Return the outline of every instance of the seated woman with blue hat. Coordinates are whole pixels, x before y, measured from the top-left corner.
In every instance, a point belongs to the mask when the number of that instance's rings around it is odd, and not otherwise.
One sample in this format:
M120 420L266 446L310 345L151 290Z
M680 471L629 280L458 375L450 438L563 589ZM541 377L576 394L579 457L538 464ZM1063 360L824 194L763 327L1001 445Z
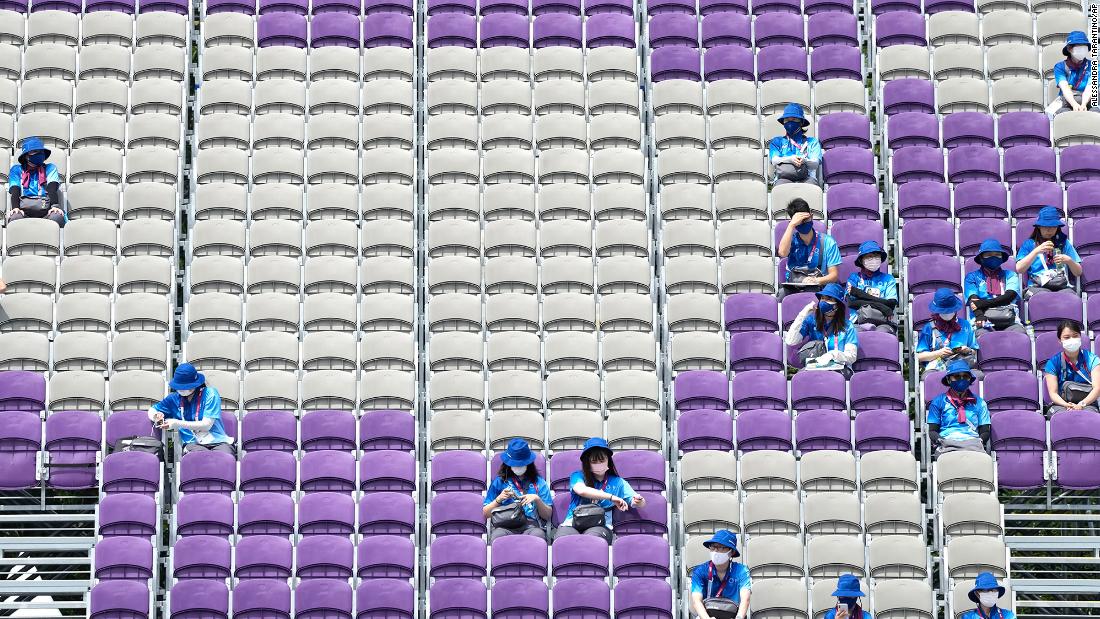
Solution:
M861 590L859 579L854 575L849 573L840 575L837 582L837 588L831 595L837 598L837 605L825 613L823 619L873 619L871 613L862 609L859 598L866 596Z
M973 328L969 321L960 321L957 314L964 306L962 301L949 288L940 288L935 293L928 306L933 318L924 324L920 332L915 350L917 360L924 365L923 372L946 370L948 363L959 360L965 361L971 369L977 366L977 351L979 347Z
M1055 115L1068 111L1099 111L1091 100L1091 83L1095 78L1095 69L1090 57L1091 45L1087 35L1082 31L1073 31L1068 34L1062 50L1065 60L1056 63L1053 68L1055 85L1060 95L1047 108L1047 112Z
M898 285L893 275L882 271L881 267L887 260L887 254L877 241L872 240L861 243L855 261L858 270L850 275L847 281L848 306L850 311L849 320L861 331L877 331L896 334L897 326L894 320L894 312L898 304Z
M743 563L730 561L735 557L739 557L736 535L730 530L717 530L712 537L703 543L704 547L710 551L711 560L693 568L691 572L691 601L692 611L701 619L744 619L748 614L749 601L752 584L750 573Z
M586 441L580 457L582 469L572 473L569 480L570 492L570 502L566 516L557 530L556 536L582 534L600 537L610 544L612 540L612 518L611 509L625 511L633 507L645 507L645 499L634 491L627 480L619 476L613 460L613 452L605 440L594 436Z
M1043 370L1045 387L1047 391L1048 414L1069 410L1088 410L1100 412L1100 407L1097 402L1100 397L1100 357L1083 347L1082 334L1085 328L1080 322L1070 319L1059 322L1056 334L1062 347L1062 351L1048 359Z
M982 572L976 576L973 588L968 592L968 598L976 604L976 608L962 613L960 619L1015 619L1016 615L1013 611L999 607L998 600L1005 595L1006 589L999 584L995 576L989 572Z
M807 304L794 319L783 338L788 346L799 346L799 356L806 370L828 370L839 371L850 377L858 352L858 340L855 328L848 320L848 310L845 303L845 290L840 284L828 284L821 292L816 293L817 300Z
M1009 259L1009 253L996 238L990 238L983 241L974 260L980 267L966 274L964 285L964 293L972 326L978 335L991 331L1012 331L1026 333L1026 329L1020 322L1018 316L1018 306L1021 296L1021 287L1018 273L1003 268L1003 264Z
M970 389L976 378L966 361L954 361L948 366L946 375L940 381L949 389L935 398L928 405L927 420L930 443L936 456L952 451L985 451L990 437L991 427L990 413L984 400Z
M9 222L26 217L48 219L63 227L67 220L61 205L59 194L61 178L57 168L54 164L46 162L52 152L45 147L41 139L36 137L27 137L21 143L22 151L18 158L17 163L10 168L8 179L10 206L7 217Z
M199 450L221 451L235 455L236 451L231 437L227 435L221 419L222 409L220 394L217 389L206 384L204 376L190 363L182 363L175 371L169 386L174 391L150 408L147 414L156 427L163 430L178 431L184 453Z
M779 257L787 259L783 282L778 291L777 298L781 299L787 294L793 292L818 292L826 285L839 281L839 266L842 260L838 245L831 235L815 230L813 224L813 212L806 200L796 197L787 204L786 211L790 220L775 250Z
M1039 293L1051 291L1076 294L1071 278L1079 278L1083 272L1080 256L1064 231L1065 224L1058 209L1051 206L1044 206L1039 213L1029 237L1020 244L1016 257L1016 272L1021 275L1027 274L1025 300Z
M553 497L548 483L539 474L535 465L536 455L530 448L528 442L519 438L514 438L509 441L507 449L501 456L502 465L486 491L483 506L483 515L490 523L489 541L508 535L531 535L546 538L546 525L551 519L553 507Z
M822 155L821 145L817 139L806 135L804 130L811 124L805 117L802 106L796 103L789 103L785 107L778 121L784 127L784 135L774 137L768 142L769 158L774 170L773 185L792 183L818 183L817 174Z

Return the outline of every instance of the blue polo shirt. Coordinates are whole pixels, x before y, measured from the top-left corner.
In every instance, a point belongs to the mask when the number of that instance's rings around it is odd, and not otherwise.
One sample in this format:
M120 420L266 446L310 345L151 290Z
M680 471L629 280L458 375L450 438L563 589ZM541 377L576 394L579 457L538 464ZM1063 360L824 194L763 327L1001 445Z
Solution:
M990 299L994 297L988 290L988 278L981 268L966 274L964 284L964 298L969 300L973 295L982 300ZM1021 293L1021 286L1019 276L1015 271L1000 269L1003 280L1003 286L1004 292L1015 291L1019 297ZM968 307L968 316L973 320L973 313Z
M769 159L773 160L778 157L801 156L810 161L820 161L822 156L822 149L818 139L804 134L792 140L786 134L770 138L768 145L769 153Z
M946 346L950 348L965 346L978 351L979 346L972 326L969 321L959 320L960 330L954 333L948 338L941 332L934 327L934 321L929 321L924 324L919 335L915 352L919 353L937 350ZM935 359L926 365L926 370L945 370L945 363L943 359Z
M1087 350L1082 348L1079 354L1075 369L1065 362L1065 353L1060 353L1050 358L1044 366L1044 373L1053 375L1057 377L1059 390L1067 381L1091 385L1091 371L1100 363L1100 359L1094 354Z
M797 232L792 233L790 252L787 259L786 279L790 279L790 269L796 267L816 269L820 270L823 274L827 273L829 268L841 264L841 256L838 245L830 234L814 231L814 235L809 244L805 243Z
M931 424L938 424L940 428L940 436L946 439L980 439L977 428L982 425L990 424L990 415L985 400L975 396L975 401L964 405L965 415L965 422L959 422L957 410L945 392L933 399L929 406L927 417L927 422Z
M1016 615L1013 611L995 606L990 615L984 615L975 609L966 611L961 615L960 619L1016 619Z
M1044 258L1037 257L1030 265L1028 271L1028 285L1038 285L1035 279L1038 274L1049 268L1062 268L1054 264L1046 264L1044 267ZM1036 242L1032 239L1028 237L1020 246L1015 258L1018 262L1028 255L1036 246ZM1061 252L1068 256L1075 262L1080 263L1081 259L1076 249L1067 238L1064 242Z
M40 186L39 181L39 176L36 172L32 172L29 176L28 187L23 188L21 182L21 176L23 172L23 166L17 163L10 168L8 179L8 184L9 188L14 187L20 188L23 197L47 197L47 191L45 186ZM45 163L46 185L52 182L62 182L56 166L51 163Z
M855 273L850 274L847 283L847 289L849 293L853 290L858 290L877 298L884 300L898 300L898 288L896 279L893 275L879 271L874 272L870 278L864 278L858 269ZM849 321L854 323L858 310L850 310Z
M1074 92L1079 93L1083 93L1088 86L1093 76L1093 67L1090 59L1086 58L1080 67L1075 71L1069 68L1065 61L1057 62L1054 66L1054 76L1056 87L1060 88L1062 83L1068 83Z
M487 505L494 501L507 487L511 487L517 495L537 494L544 503L553 506L553 496L550 488L545 479L539 476L534 484L529 483L525 485L518 478L510 476L507 480L497 475L492 481L486 493L483 505ZM528 518L542 522L534 504L524 505L524 511ZM513 503L516 499L507 499L501 502L501 506Z
M629 503L636 494L628 482L623 478L609 475L605 479L605 484L597 484L596 489L603 491L623 499ZM583 472L579 470L572 473L569 480L570 496L570 504L565 518L561 524L565 526L571 526L574 511L579 505L592 503L591 501L576 494L572 489L578 484L586 485ZM612 514L613 502L609 499L595 502L605 509L605 526L612 529Z
M220 418L222 409L220 395L216 388L208 385L201 389L201 406L198 401L200 392L196 390L190 398L184 398L174 391L152 407L156 411L163 413L166 418L188 421L200 421L206 419L213 419L213 424L207 432L200 433L197 437L192 431L184 428L179 428L180 439L186 444L194 443L207 444L225 443L230 441Z
M691 593L699 593L705 598L719 597L739 602L741 589L752 589L752 580L747 568L741 562L730 562L724 579L719 579L715 568L712 563L708 561L693 568L691 574Z
M826 335L817 329L814 315L811 314L805 317L800 328L800 333L805 340L820 341L824 341L827 351L838 350L843 351L849 343L858 347L858 336L853 324L849 321L846 325L843 331L835 335Z

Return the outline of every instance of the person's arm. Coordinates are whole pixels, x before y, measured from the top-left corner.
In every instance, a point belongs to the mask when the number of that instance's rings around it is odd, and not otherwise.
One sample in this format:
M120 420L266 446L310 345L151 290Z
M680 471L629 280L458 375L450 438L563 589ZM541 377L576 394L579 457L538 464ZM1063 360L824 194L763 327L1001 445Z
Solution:
M1048 370L1044 372L1044 381L1047 392L1048 398L1052 404L1062 407L1072 407L1072 405L1061 398L1057 376Z
M1018 252L1016 267L1015 269L1018 274L1023 275L1027 273L1035 259L1042 253L1049 249L1053 249L1053 243L1046 241L1040 244L1034 244L1031 250L1026 252L1022 251Z
M918 341L916 352L916 357L919 363L927 363L951 354L950 347L946 345L938 349L932 349L931 330L922 328Z
M165 422L170 430L186 429L195 432L204 432L209 430L213 426L214 419L206 418L196 421L186 421L178 419L166 419Z
M59 196L59 190L60 184L57 182L49 182L46 187L49 208L54 208L60 210L61 202Z
M929 438L932 445L936 445L941 441L939 433L940 429L940 424L936 423L928 423L928 428Z
M779 146L775 143L778 138L774 138L769 141L769 159L774 166L780 163L789 163L795 159L794 155L783 156L779 153L781 152Z
M803 324L805 320L815 307L815 303L811 302L806 305L799 313L792 322L784 336L784 343L790 346L796 345L803 341L804 337L802 333Z
M549 486L544 480L540 478L536 486L537 494L537 501L535 501L535 506L540 518L545 521L551 520L553 509L553 498Z
M848 306L852 309L857 309L862 306L871 306L876 308L884 314L888 316L894 312L898 302L896 298L891 299L889 298L875 297L860 289L852 287L849 293L850 298Z
M837 266L828 266L825 275L817 279L817 283L821 285L837 282L839 278L839 271Z
M625 478L620 478L622 481L622 497L630 507L644 507L646 503L645 497L636 492Z
M978 426L978 433L983 445L987 450L989 449L991 434L991 425L987 423Z
M572 486L572 491L580 497L596 501L610 500L617 508L621 505L626 505L624 500L608 492L597 490L579 482Z
M703 601L703 597L702 593L693 591L691 595L692 603L692 609L699 618L700 619L710 619L710 616L705 607Z
M808 138L809 143L804 161L811 171L816 170L822 158L822 148L819 140L815 138Z
M751 594L751 589L747 588L742 588L740 592L740 600L737 615L737 619L744 619L748 617L749 601Z
M10 209L9 213L19 209L20 202L21 196L21 189L17 186L9 187L10 203Z
M1056 264L1067 267L1074 277L1080 277L1083 271L1080 262L1080 258L1075 249L1067 240L1065 244L1063 252L1057 255L1055 259Z
M512 498L511 492L511 488L506 486L503 490L497 490L498 485L495 478L487 490L482 509L484 519L488 520L491 516L492 511L496 508L502 505L503 501Z
M833 351L835 359L839 362L852 367L856 361L858 353L858 345L850 343L844 346L843 350Z
M781 258L785 258L789 256L791 247L792 239L796 226L807 220L811 216L807 213L796 213L789 222L782 236L776 249L776 254Z
M1076 99L1072 89L1067 81L1066 81L1059 84L1059 91L1064 99L1074 111L1078 110L1080 106Z
M999 307L1009 305L1015 303L1017 299L1017 294L1015 290L1010 290L1000 295L987 299L982 299L975 297L969 300L978 310L983 310L993 307Z
M1090 378L1092 385L1092 389L1090 392L1078 405L1082 407L1090 405L1096 402L1100 397L1100 364L1096 364L1090 371Z
M6 284L1 278L0 280L0 294L3 294L6 290Z

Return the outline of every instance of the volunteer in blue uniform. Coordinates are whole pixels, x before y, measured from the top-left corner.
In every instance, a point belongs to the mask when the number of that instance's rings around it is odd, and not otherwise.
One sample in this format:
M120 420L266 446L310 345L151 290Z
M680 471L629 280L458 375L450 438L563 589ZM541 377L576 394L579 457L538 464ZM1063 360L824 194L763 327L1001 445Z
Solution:
M1014 611L1002 608L998 604L999 599L1004 596L1006 589L998 583L995 576L989 572L982 572L977 575L972 589L968 594L968 598L976 604L976 609L965 611L959 619L1016 619Z
M1044 381L1047 392L1047 399L1050 403L1048 412L1053 413L1065 410L1090 410L1100 412L1097 401L1100 396L1100 357L1083 347L1082 342L1083 325L1075 320L1062 320L1056 332L1062 347L1062 351L1050 358L1044 366Z
M1090 57L1091 45L1084 31L1073 31L1068 34L1062 50L1065 60L1055 64L1053 69L1055 84L1059 94L1058 98L1047 110L1056 114L1068 111L1100 111L1091 100L1091 82L1095 77L1095 69Z
M815 292L821 290L823 286L839 281L839 266L842 260L838 245L832 236L823 232L817 232L813 226L813 213L808 203L800 198L795 198L787 205L786 212L791 219L779 242L776 252L780 258L787 258L784 286L780 286L778 294L779 299L789 292Z
M865 596L860 587L859 579L851 573L840 575L837 582L837 588L831 595L837 598L837 605L825 613L823 619L873 619L872 614L861 607L860 598Z
M773 138L768 142L769 158L774 170L773 185L792 183L818 183L818 169L823 155L820 143L817 139L806 135L805 130L811 123L805 118L801 105L789 102L785 107L778 121L784 128L784 134Z
M198 372L192 364L184 363L177 368L169 385L173 392L151 407L148 413L150 420L161 430L178 431L184 453L204 449L235 454L233 439L227 435L221 420L222 407L220 395L217 389L206 384L204 375Z
M595 436L586 441L580 457L582 469L572 473L569 480L571 499L567 513L556 533L557 538L566 535L582 534L600 537L610 544L612 540L612 509L625 511L633 507L644 507L646 503L644 498L633 490L628 481L619 476L613 460L613 452L604 439ZM603 509L603 523L583 527L574 518L578 509L593 504Z
M847 290L850 322L856 325L857 330L864 331L874 330L894 334L898 331L894 320L894 312L898 303L898 285L893 275L880 269L887 260L887 254L875 240L861 242L855 261L858 270L851 274L847 281Z
M844 289L840 284L828 284L821 292L816 294L817 300L807 304L793 320L784 337L784 342L789 346L801 346L799 353L805 369L820 370L837 370L849 375L858 353L858 337L854 326L849 322Z
M972 326L978 336L989 331L1012 331L1026 333L1026 330L1019 320L1018 304L1021 297L1021 287L1018 273L1003 268L1003 264L1009 259L1009 253L996 238L990 238L983 241L974 260L979 265L977 269L966 274L964 285L964 293Z
M489 541L508 535L531 535L546 538L545 525L552 519L553 497L548 483L540 476L534 463L536 456L524 439L512 438L501 458L502 464L486 492L483 505L483 515L490 523ZM493 511L499 507L512 505L520 501L525 518L523 522L516 522L514 526L494 526Z
M735 602L737 609L733 617L740 619L747 617L752 584L752 580L748 570L743 563L730 561L735 557L739 557L736 535L731 531L722 529L718 531L702 545L710 551L711 560L695 567L691 570L691 589L692 611L701 619L709 619L717 615L727 616L728 611L719 613L714 607L715 601L722 600L721 606L733 606L724 600ZM708 600L712 608L708 609Z
M958 320L958 313L963 307L963 303L949 288L940 288L935 293L928 307L933 319L925 323L920 332L915 350L917 360L924 365L923 371L943 371L949 362L956 360L965 360L973 369L977 362L976 352L979 347L974 331L969 321Z
M27 217L48 219L63 227L67 220L61 205L59 194L61 179L58 169L55 165L46 161L52 153L38 137L28 137L21 142L22 151L17 160L19 162L11 167L8 176L10 203L7 218L9 222Z
M954 361L948 366L947 373L940 381L949 389L931 401L928 408L927 419L929 438L936 456L949 451L985 451L990 437L990 415L985 401L970 389L976 378L966 361Z
M1020 244L1016 257L1016 272L1021 275L1027 274L1025 285L1025 299L1042 292L1054 291L1076 294L1071 282L1082 275L1081 257L1063 230L1065 223L1058 208L1046 206L1041 209L1033 225L1033 229L1029 237ZM1022 231L1017 231L1018 238L1022 235Z

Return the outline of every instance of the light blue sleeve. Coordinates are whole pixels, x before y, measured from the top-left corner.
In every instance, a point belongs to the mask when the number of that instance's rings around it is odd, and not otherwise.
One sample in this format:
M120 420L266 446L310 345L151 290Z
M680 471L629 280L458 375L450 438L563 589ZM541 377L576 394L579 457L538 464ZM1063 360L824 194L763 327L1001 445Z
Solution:
M932 339L931 334L932 332L931 323L926 323L922 328L919 336L915 352L920 353L932 350Z
M822 159L822 150L820 142L817 138L808 138L808 146L806 156L807 160L818 162Z
M827 234L822 234L823 241L822 244L822 260L824 269L831 267L841 265L842 259L838 245L833 237Z
M46 165L47 183L56 182L61 183L61 178L56 165L50 163Z
M782 153L776 143L776 139L772 138L768 143L769 155L769 160L774 163L777 158L782 157Z
M707 584L705 564L702 564L693 568L691 575L691 593L698 593L706 597L707 593L706 590Z
M977 425L987 425L991 423L989 410L984 399L978 398L976 403L977 411L976 410Z
M1071 242L1067 240L1064 246L1063 252L1071 258L1074 262L1081 263L1081 258L1077 251Z
M853 324L849 322L845 331L842 344L842 348L848 345L854 345L858 350L859 344L857 332Z
M1030 238L1028 238L1021 243L1015 258L1018 263L1020 261L1024 258L1035 248L1035 242Z
M540 477L537 483L537 492L541 500L548 505L553 506L553 496L549 485L546 480Z
M969 322L962 322L963 327L967 332L967 339L966 346L974 350L979 350L980 348L974 329L971 326Z
M800 327L800 333L803 339L813 339L815 336L816 327L814 322L814 318L813 314L811 314L804 319Z
M501 481L500 477L494 477L485 494L483 505L487 505L495 500L502 490L500 486Z
M179 397L174 391L152 406L153 409L164 414L167 418L178 418L179 410Z
M21 165L15 164L10 169L8 176L8 187L10 188L14 187L21 188L21 182L20 178L22 173Z
M1050 374L1060 378L1060 370L1059 355L1056 355L1047 360L1043 370L1044 374Z
M619 497L629 502L630 502L637 494L626 479L619 477L621 484L619 487Z
M897 280L892 275L888 275L885 287L883 291L882 298L888 300L898 300L898 287Z
M963 297L964 301L968 301L973 295L981 299L980 288L980 284L982 277L980 271L973 271L968 273L967 272L964 282L964 290Z
M1022 293L1021 283L1020 281L1019 274L1014 271L1016 270L1006 270L1007 276L1005 282L1005 286L1006 290L1015 291L1019 297Z
M1053 68L1055 84L1060 87L1061 83L1068 83L1068 78L1064 61L1060 61L1055 64Z
M204 392L203 399L203 410L202 419L220 420L222 408L220 395L216 389L209 389Z
M942 425L941 423L943 400L943 396L938 396L933 399L929 406L926 419L927 423Z
M737 570L736 579L737 590L750 589L752 588L752 579L748 569L741 563L735 564L741 567Z

